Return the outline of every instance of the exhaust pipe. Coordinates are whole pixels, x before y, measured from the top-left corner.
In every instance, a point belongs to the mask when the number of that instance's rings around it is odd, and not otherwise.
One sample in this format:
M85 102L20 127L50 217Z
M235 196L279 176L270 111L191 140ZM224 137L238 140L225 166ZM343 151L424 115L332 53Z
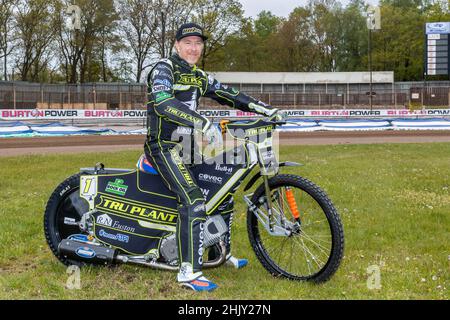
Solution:
M163 270L171 271L175 272L179 270L179 266L177 265L173 266L163 263L152 261L147 261L140 259L132 259L134 258L118 254L114 260L123 263L128 263L146 266L156 269ZM219 245L220 249L220 256L216 260L204 262L202 269L214 268L219 266L225 263L226 259L226 247L224 242L220 241Z
M129 263L142 265L158 269L172 271L178 271L179 267L151 261L149 262L139 259L134 259L131 257L118 254L118 250L102 246L95 245L85 242L81 242L68 239L62 240L58 246L58 253L68 260L73 260L95 264L108 265L118 263ZM215 260L206 262L202 265L204 269L217 267L223 264L226 260L226 248L224 242L220 241L219 245L220 249L220 256Z
M94 264L100 264L104 265L116 263L117 250L110 248L72 240L65 239L60 242L58 246L58 253L67 259L72 260L87 262Z

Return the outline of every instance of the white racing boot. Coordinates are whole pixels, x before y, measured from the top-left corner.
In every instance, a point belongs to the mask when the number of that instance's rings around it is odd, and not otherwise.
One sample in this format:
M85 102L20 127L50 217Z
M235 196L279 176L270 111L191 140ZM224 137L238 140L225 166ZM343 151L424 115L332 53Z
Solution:
M192 265L189 263L182 263L179 272L177 276L177 280L181 286L192 290L197 292L204 291L211 291L217 288L218 286L203 276L202 272L193 273Z

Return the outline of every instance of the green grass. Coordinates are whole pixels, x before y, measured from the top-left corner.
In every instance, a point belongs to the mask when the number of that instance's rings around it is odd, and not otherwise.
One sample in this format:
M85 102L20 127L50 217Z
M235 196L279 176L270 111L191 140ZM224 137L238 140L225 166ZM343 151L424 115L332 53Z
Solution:
M141 151L131 151L95 154L26 156L0 159L0 299L261 299L450 299L450 143L445 143L422 144L346 145L281 147L281 159L305 163L304 167L282 168L282 172L300 174L324 188L337 207L343 221L346 243L344 259L338 271L330 281L321 285L276 279L269 275L258 262L250 246L246 231L244 203L238 193L233 234L235 256L249 257L250 265L240 271L224 267L205 271L206 275L218 283L219 289L211 293L197 294L178 288L174 273L126 265L114 268L100 267L89 267L81 270L81 290L70 290L65 288L69 275L65 266L58 262L47 246L43 233L43 214L46 202L54 188L64 179L79 169L102 161L109 167L132 167ZM369 289L367 283L370 275L366 269L374 264L380 268L381 289Z

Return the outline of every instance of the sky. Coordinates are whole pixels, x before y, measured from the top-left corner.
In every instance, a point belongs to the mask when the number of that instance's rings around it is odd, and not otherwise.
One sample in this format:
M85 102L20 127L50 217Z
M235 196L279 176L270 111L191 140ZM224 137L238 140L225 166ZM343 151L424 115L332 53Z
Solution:
M257 17L258 13L264 10L271 11L274 15L278 16L287 17L292 12L293 8L307 4L308 0L238 0L242 5L245 12L244 15L247 17ZM367 3L373 5L377 5L379 1L377 0L366 0ZM344 0L340 2L345 6L350 1Z

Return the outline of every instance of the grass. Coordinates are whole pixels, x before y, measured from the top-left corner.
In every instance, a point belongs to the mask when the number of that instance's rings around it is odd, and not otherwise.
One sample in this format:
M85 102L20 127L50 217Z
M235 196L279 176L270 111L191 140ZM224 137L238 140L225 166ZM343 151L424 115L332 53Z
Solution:
M0 299L257 299L450 299L450 143L445 143L421 144L354 145L281 147L281 159L305 163L304 167L282 168L283 172L300 174L324 188L337 207L342 217L346 239L345 256L338 271L330 281L321 285L272 278L258 262L250 246L247 236L244 201L237 195L236 211L233 229L234 254L249 258L249 266L239 271L225 267L205 271L206 275L216 281L220 287L212 293L197 294L178 288L173 273L126 265L113 268L103 267L89 267L81 269L81 290L72 290L65 288L70 277L65 266L58 262L47 246L43 233L43 214L47 200L58 183L81 168L103 161L108 167L132 167L140 154L140 150L98 154L23 156L0 159ZM370 266L380 269L380 287L369 289L368 285L373 279Z

